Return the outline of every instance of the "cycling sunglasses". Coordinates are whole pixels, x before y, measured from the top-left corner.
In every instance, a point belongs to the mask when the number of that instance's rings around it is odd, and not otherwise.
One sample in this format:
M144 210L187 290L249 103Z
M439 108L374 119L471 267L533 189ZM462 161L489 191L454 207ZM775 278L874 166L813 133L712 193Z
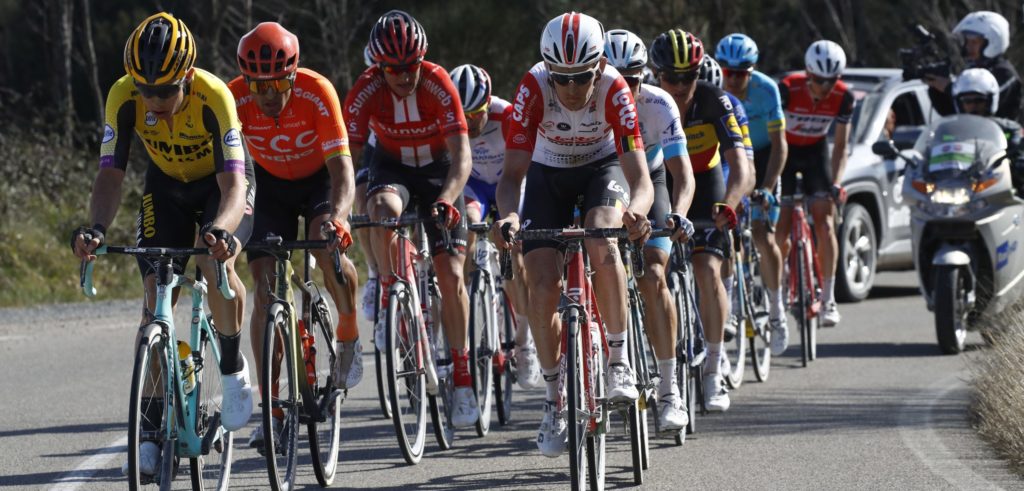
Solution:
M479 107L475 109L469 111L465 111L464 114L467 118L473 118L480 117L488 111L489 107L489 103L484 103Z
M633 75L629 76L623 75L623 78L627 84L631 87L635 87L639 85L643 79L643 75L641 74L639 75Z
M597 68L594 69L570 74L564 73L550 72L551 80L555 83L562 86L568 86L571 82L577 85L582 85L590 83L594 78L597 72Z
M407 73L419 71L422 61L416 61L408 64L398 65L380 64L381 69L386 73L392 75L401 75Z
M286 92L293 88L294 84L294 76L289 76L289 77L267 80L263 80L247 79L248 86L251 93L256 94L262 94L271 91L278 94Z
M660 80L671 85L686 84L690 84L696 81L699 75L699 70L693 70L685 72L663 72L659 74Z
M809 75L808 78L811 82L816 84L822 86L832 85L836 83L839 77L833 78L827 78L821 77L814 75Z
M739 69L729 68L722 67L722 71L724 78L746 78L750 76L754 68Z
M183 85L183 81L170 84L152 85L140 84L136 82L135 86L143 98L154 98L167 99L177 94L181 89Z

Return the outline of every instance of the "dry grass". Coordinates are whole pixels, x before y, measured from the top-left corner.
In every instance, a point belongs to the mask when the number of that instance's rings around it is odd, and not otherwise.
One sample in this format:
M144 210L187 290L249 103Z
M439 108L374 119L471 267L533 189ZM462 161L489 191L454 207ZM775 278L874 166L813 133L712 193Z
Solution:
M1001 456L1009 461L1012 470L1024 477L1024 305L1019 305L989 322L988 331L993 338L992 346L973 359L971 364L974 372L974 398L972 410L976 420L975 425L981 436L994 447Z

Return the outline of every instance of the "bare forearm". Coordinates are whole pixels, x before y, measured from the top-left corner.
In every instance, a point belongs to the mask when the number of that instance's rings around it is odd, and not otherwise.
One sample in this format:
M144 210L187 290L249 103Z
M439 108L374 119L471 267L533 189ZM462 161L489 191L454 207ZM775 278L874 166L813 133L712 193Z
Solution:
M330 176L331 185L330 200L332 207L332 211L331 216L337 219L346 220L351 210L354 197L354 172L351 158L347 156L340 156L328 160L327 165Z
M831 161L832 174L834 183L840 183L844 173L847 159L845 145L837 145L834 150Z
M505 217L512 213L518 213L523 181L529 168L531 155L523 150L507 150L503 164L503 171L496 189L496 199L500 216Z
M766 171L766 175L763 183L755 183L755 186L759 184L770 190L774 189L783 170L788 154L788 144L782 131L771 134L772 142L772 146Z
M447 178L444 183L440 193L438 199L443 199L449 202L454 202L457 197L461 194L464 188L472 169L472 162L468 138L465 134L452 136L447 139L451 160Z
M100 170L94 182L90 203L90 212L91 224L99 224L105 227L110 227L117 213L121 201L124 172L116 169L107 168Z

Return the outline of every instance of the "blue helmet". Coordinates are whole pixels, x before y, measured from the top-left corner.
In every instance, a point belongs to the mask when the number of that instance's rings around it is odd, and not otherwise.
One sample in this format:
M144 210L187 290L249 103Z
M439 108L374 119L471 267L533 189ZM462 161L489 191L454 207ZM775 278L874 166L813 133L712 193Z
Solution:
M756 64L758 60L759 53L757 45L749 36L739 33L733 33L722 38L719 42L716 48L715 57L720 64L726 68L739 69L744 69L749 68Z

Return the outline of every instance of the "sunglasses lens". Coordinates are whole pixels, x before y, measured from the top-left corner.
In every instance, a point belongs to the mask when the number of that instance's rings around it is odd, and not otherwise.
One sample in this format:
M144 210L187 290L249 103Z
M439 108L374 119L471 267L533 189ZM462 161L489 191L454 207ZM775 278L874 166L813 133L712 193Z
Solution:
M642 80L642 76L623 76L625 81L630 87L634 87L640 84Z
M276 93L282 93L287 91L293 87L293 78L287 78L268 80L249 80L249 87L251 92L257 94L262 94L270 91Z
M162 85L158 85L154 86L137 84L136 87L144 98L157 98L166 99L171 97L179 90L180 86L176 84Z
M555 73L551 73L552 80L559 85L565 86L572 82L578 85L588 84L594 77L596 73L596 69L594 70L589 70L572 74Z
M383 70L387 73L393 75L398 75L410 72L413 72L419 69L421 62L415 62L410 64L400 65L381 65Z

